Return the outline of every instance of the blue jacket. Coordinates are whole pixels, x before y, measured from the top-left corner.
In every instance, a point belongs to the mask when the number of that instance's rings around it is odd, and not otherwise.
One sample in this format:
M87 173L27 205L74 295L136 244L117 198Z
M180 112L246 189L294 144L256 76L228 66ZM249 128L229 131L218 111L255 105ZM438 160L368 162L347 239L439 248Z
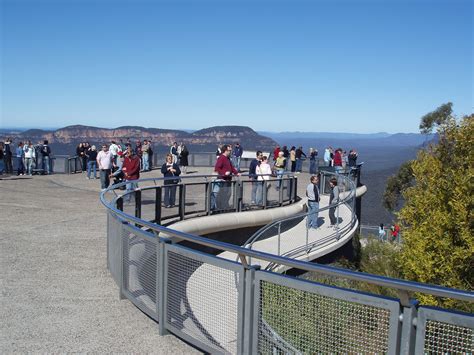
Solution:
M249 169L249 177L254 180L257 180L258 177L256 173L256 169L257 167L260 163L257 159L253 159L250 164Z
M22 147L17 147L16 150L16 156L20 158L24 156L24 151Z
M232 155L237 157L241 157L243 153L243 150L241 146L240 145L238 146L234 146L233 149Z

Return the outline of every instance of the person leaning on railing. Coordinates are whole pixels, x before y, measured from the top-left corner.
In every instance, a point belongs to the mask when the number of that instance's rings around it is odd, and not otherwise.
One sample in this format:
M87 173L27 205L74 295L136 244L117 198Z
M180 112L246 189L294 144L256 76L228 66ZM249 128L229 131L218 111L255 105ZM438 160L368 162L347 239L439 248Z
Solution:
M222 145L222 153L216 162L214 169L218 175L218 179L221 180L218 192L217 191L216 206L219 209L230 209L229 200L231 196L231 181L233 175L240 176L240 173L232 165L229 157L231 153L231 148L227 145Z

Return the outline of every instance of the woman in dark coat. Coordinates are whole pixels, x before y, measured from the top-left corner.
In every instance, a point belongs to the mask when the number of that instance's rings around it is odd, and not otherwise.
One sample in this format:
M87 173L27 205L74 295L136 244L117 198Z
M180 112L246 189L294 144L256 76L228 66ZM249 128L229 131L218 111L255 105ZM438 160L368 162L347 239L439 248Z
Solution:
M187 166L189 165L188 160L189 152L187 148L184 144L182 144L181 151L179 159L181 171L185 174L187 173Z
M173 158L172 154L166 154L166 162L162 166L161 171L165 178L169 178L164 181L164 203L166 208L174 207L175 203L176 195L176 188L179 181L179 176L181 173L179 166L175 163L173 163Z

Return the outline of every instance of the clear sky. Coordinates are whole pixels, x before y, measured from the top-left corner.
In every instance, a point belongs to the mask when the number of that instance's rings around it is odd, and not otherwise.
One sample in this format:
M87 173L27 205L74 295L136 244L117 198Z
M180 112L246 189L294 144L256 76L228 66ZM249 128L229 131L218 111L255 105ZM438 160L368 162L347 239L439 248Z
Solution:
M256 130L279 131L381 132L418 132L420 116L451 100L457 115L472 113L473 102L473 8L471 0L319 0L165 1L75 0L49 1L1 0L1 106L0 127L61 127L73 124L113 127L124 125L180 129L198 129L215 125L247 125Z

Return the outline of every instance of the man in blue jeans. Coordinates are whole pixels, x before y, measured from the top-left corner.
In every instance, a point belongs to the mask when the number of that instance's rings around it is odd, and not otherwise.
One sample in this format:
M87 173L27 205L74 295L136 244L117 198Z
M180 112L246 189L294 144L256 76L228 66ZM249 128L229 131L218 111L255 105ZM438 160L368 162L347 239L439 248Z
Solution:
M307 227L308 229L312 228L314 229L318 228L319 200L320 202L319 186L318 188L319 182L319 178L316 174L310 177L310 185L309 183L306 190L306 194L308 198L308 206Z

